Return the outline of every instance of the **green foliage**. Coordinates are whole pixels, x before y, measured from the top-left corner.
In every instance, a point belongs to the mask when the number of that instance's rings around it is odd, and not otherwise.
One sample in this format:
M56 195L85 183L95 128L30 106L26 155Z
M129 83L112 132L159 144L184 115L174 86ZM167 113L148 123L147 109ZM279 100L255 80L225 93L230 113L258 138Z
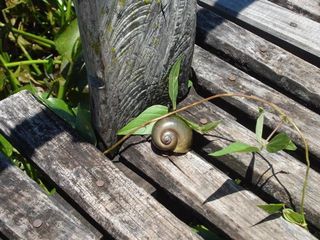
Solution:
M212 156L217 157L222 156L233 153L246 153L255 152L259 152L259 148L255 147L256 146L251 146L245 143L239 141L235 141L237 142L232 143L226 147L218 151L210 153L209 155Z
M10 157L11 157L13 152L13 148L11 144L0 134L0 152L2 152L5 156Z
M259 109L259 115L256 122L256 127L255 131L257 140L259 143L262 143L263 126L264 124L264 109L260 108Z
M285 206L285 204L281 203L273 203L269 204L261 205L256 205L260 208L270 214L280 213L284 208Z
M55 188L50 189L45 185L41 179L41 177L32 165L18 152L4 136L0 134L0 150L4 155L10 159L11 163L23 171L32 179L39 184L39 185L47 194L51 195L55 193Z
M298 213L293 210L289 208L285 208L283 211L283 216L287 221L301 226L305 228L307 228L307 224L305 218L303 214Z
M160 105L154 105L148 108L122 128L116 133L119 135L126 135L130 133L145 123L149 121L162 116L168 113L168 109L166 106ZM145 127L137 129L138 130L133 133L135 135L144 135L151 134L152 128L154 124L155 123L150 123L152 124L149 124Z
M288 221L289 222L296 224L302 227L307 229L307 224L304 215L296 212L290 208L286 208L284 203L275 203L277 204L272 203L272 204L259 205L257 206L270 214L281 213L282 213L284 219Z
M45 97L46 93L42 97L38 98L49 108L54 112L61 118L65 121L69 123L73 128L75 125L75 115L71 108L64 100L56 98L51 97L47 98Z
M289 150L296 150L297 148L292 141L287 135L286 133L280 133L271 139L271 140L266 146L267 151L271 153L274 153L284 149Z
M194 130L195 131L201 133L199 134L204 134L209 132L210 131L214 130L221 122L221 120L217 121L213 121L203 125L200 125L180 115L176 115L180 118L186 122L188 126Z
M180 70L182 59L180 56L173 66L169 74L169 96L172 103L172 107L174 111L176 109L178 92L178 81Z
M78 44L80 40L80 36L78 26L77 19L74 19L69 25L65 26L65 28L56 36L54 41L56 46L56 49L61 56L67 60L71 62L75 60L79 54L81 50L81 46Z
M206 228L205 226L199 224L197 225L191 226L193 231L194 232L198 234L205 240L222 240L222 238L215 233Z

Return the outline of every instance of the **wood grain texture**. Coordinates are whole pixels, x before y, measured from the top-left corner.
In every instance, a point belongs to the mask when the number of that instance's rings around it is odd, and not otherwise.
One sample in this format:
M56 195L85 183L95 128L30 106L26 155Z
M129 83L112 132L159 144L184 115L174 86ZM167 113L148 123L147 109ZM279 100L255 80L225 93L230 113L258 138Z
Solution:
M126 165L119 161L120 162L114 162L115 166L121 170L124 174L126 176L130 179L138 186L144 189L147 193L152 194L154 194L155 193L157 189L147 181L132 170L126 166Z
M302 130L310 146L310 152L316 156L316 162L320 155L320 143L319 139L320 131L320 116L273 89L267 86L254 78L225 62L208 52L198 47L196 47L194 52L193 67L196 73L198 86L213 95L214 94L225 92L237 92L249 95L254 95L271 102L283 109L287 115L293 118L298 127ZM225 98L224 100L247 114L252 118L256 118L258 114L258 106L262 105L252 100L237 98ZM265 115L265 124L272 129L274 129L281 119L267 106L262 106L268 111ZM299 146L304 147L298 134L287 126L285 125L279 129L286 132ZM235 82L228 79L231 75L235 77Z
M255 205L265 203L252 193L243 189L235 183L223 173L218 170L193 152L188 152L187 154L179 156L161 156L152 151L148 142L134 144L132 143L141 141L141 138L135 138L129 142L133 145L120 154L168 191L175 196L194 209L232 238L237 240L246 239L268 239L271 235L273 239L315 239L310 233L296 225L291 224L287 222L282 218L277 218L269 219L267 214Z
M94 124L97 131L106 145L109 146L117 140L116 131L125 125L131 118L136 116L148 106L158 103L167 103L169 99L167 92L167 76L171 67L181 54L184 58L180 76L181 96L187 93L187 81L191 63L195 33L195 18L196 0L163 0L159 1L125 0L93 0L89 1L77 0L76 4L80 30L89 82Z
M197 44L201 46L209 47L224 54L224 56L236 63L238 68L251 72L263 78L269 84L275 85L298 98L308 105L310 105L320 110L320 69L312 65L277 46L231 22L218 16L211 11L202 7L198 7L197 22Z
M319 0L309 0L305 1L297 0L269 0L277 4L293 11L301 15L303 15L312 19L316 21L320 22L320 4Z
M245 181L250 183L279 201L284 203L299 210L305 173L306 171L306 165L283 151L274 155L264 151L260 154L248 154L244 153L228 155L223 157L212 158L212 164L220 163L243 177ZM215 130L211 131L207 134L201 136L197 143L197 151L207 154L225 147L233 141L241 141L254 146L258 146L255 134L240 124L225 111L211 103L206 103L195 107L183 113L186 118L199 123L199 119L204 118L210 121L222 120L222 122ZM320 228L320 193L319 189L320 175L315 170L310 170L309 183L306 194L305 203L305 208L306 218L316 227ZM201 99L200 97L192 94L179 105L184 106Z
M21 153L32 161L45 173L89 215L112 236L117 239L199 239L190 229L167 210L142 189L136 186L133 182L123 175L121 171L99 151L93 146L81 140L76 133L54 114L37 101L30 93L24 91L0 101L0 130L13 144Z
M251 0L201 0L200 3L205 5L222 13L233 17L264 32L266 32L278 38L314 55L320 58L320 48L318 35L320 35L320 24L271 2L266 0L261 0L257 1Z
M11 165L8 160L0 152L0 230L8 239L28 239L32 240L43 239L100 239L101 234L94 233L87 227L82 224L74 215L69 212L65 212L63 207L56 201L51 200L28 176L16 167ZM42 224L38 227L33 225L36 220L41 220Z

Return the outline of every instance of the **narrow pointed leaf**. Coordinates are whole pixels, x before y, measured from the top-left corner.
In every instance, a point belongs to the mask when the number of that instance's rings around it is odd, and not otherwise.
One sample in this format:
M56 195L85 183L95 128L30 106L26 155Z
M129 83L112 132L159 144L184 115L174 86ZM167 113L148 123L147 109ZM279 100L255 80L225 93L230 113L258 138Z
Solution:
M257 141L261 143L262 139L263 130L264 120L264 110L261 108L259 108L259 117L257 118L255 131L256 135Z
M202 125L200 125L180 115L178 115L181 119L185 121L189 127L193 129L193 130L198 132L202 134L206 133L215 129L221 122L221 120L209 122L209 123Z
M13 148L11 144L3 137L4 136L0 134L0 152L4 153L7 157L10 157L11 156L13 152Z
M301 226L305 228L307 228L307 223L306 223L304 215L296 212L289 208L287 208L283 210L283 216L287 221Z
M242 153L255 152L259 152L259 148L237 141L237 142L232 143L226 147L220 150L209 154L210 156L219 157L217 156L222 156L227 154L236 153Z
M182 59L180 56L171 69L170 73L169 74L169 96L172 103L173 110L177 109L176 108L178 92L178 82L180 70Z
M151 120L162 116L168 113L168 107L161 105L154 105L148 108L122 128L116 133L119 135L124 135L128 134L136 128L147 122ZM144 135L151 134L152 126L153 128L154 123L151 123L145 127L141 128L134 132L134 135Z
M282 210L285 206L285 204L281 203L275 203L277 204L272 203L270 204L260 205L256 205L260 208L270 214L272 214L277 213L282 211Z
M273 153L274 153L287 148L288 147L290 148L288 149L289 151L291 147L292 149L293 147L292 143L293 144L291 140L287 135L286 133L280 133L271 139L271 141L267 144L266 148L268 152Z
M292 141L291 139L289 143L286 147L285 150L294 151L298 148L297 147Z

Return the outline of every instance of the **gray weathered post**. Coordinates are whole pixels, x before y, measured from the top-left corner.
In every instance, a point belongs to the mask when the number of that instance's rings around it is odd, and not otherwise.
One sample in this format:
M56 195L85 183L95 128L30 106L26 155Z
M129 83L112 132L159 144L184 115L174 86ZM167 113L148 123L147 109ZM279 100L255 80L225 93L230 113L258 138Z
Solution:
M180 80L180 96L187 93L187 83L193 50L195 31L196 0L76 0L75 3L77 11L90 89L93 117L95 128L106 146L109 146L117 140L116 131L148 106L157 103L164 103L168 102L167 87L167 79L168 71L181 54L184 58Z

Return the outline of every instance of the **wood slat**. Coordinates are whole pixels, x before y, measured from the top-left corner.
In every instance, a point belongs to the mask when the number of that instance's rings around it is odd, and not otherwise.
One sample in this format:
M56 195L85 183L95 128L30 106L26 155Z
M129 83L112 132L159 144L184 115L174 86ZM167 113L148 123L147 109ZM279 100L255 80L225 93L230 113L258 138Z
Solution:
M318 137L320 134L320 116L273 89L267 86L256 79L243 72L218 58L212 54L196 46L194 54L193 67L196 73L198 86L211 94L226 92L238 92L250 95L254 95L271 102L275 104L284 110L288 116L292 117L307 139L310 146L310 152L319 158L320 154L320 142ZM235 107L244 112L254 119L258 114L258 103L250 100L237 98L225 98L224 100L231 104ZM277 115L270 111L265 114L265 124L273 130L279 122ZM286 131L299 146L303 147L300 137L292 129L285 125L279 129L285 131ZM235 79L230 80L230 76ZM264 106L268 110L271 108Z
M263 204L263 201L250 192L243 189L235 183L223 173L218 170L193 152L189 152L185 155L177 156L172 155L167 157L159 155L151 151L150 143L147 142L141 143L141 138L136 138L129 143L131 144L137 142L122 152L122 156L172 194L194 209L232 238L237 240L246 239L268 239L271 235L273 239L315 239L310 233L298 226L288 223L282 218L275 218L269 219L268 214L255 206L258 204Z
M305 1L297 0L269 0L275 3L293 11L301 15L303 15L309 17L309 18L314 20L320 22L320 5L319 0L309 0Z
M198 7L197 22L197 44L201 46L205 46L220 52L237 64L237 67L241 68L246 71L252 72L257 75L263 78L268 84L272 84L290 93L306 103L320 110L320 69L312 65L277 46L227 20L222 18L211 11L202 7Z
M197 235L191 232L189 227L176 218L167 210L142 189L138 187L118 169L99 151L93 146L81 140L76 133L54 114L37 101L30 93L23 91L0 102L0 110L1 120L0 129L3 133L23 155L30 159L45 173L89 215L116 239L200 239Z
M314 55L320 58L320 46L319 44L320 24L271 2L266 0L261 0L257 1L251 0L202 0L199 2L226 15L228 15L239 20L264 32L266 32L278 38Z
M8 239L28 239L32 240L43 239L101 239L101 234L92 232L89 228L81 223L74 215L69 212L65 212L63 207L57 202L52 200L24 173L16 167L11 165L8 160L0 152L0 230Z
M237 173L253 186L258 188L279 201L294 207L298 210L300 205L302 190L306 169L306 165L297 160L285 152L281 152L276 154L270 154L263 150L262 154L255 154L255 155L243 153L239 154L234 154L216 158L210 157L213 164L218 162ZM229 114L213 104L209 103L205 103L195 107L190 110L183 113L185 117L195 122L199 122L199 119L204 118L210 121L222 120L222 123L214 130L203 136L197 142L196 149L207 154L225 147L233 141L241 141L251 145L257 145L255 134L231 118ZM320 177L319 173L311 169L310 172L308 189L307 189L304 209L307 220L320 229L320 202L319 204L320 194L319 187ZM202 99L198 96L191 94L179 106L183 106Z

